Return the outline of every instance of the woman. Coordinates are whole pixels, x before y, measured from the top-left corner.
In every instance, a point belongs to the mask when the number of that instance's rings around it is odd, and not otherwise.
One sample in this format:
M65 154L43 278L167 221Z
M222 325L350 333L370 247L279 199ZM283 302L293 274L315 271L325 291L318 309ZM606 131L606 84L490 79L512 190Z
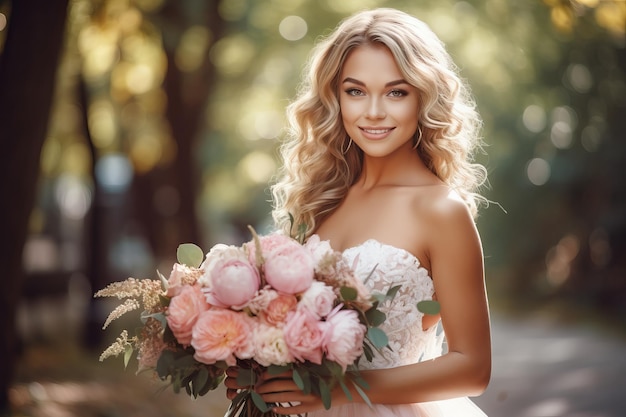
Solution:
M362 361L363 376L370 386L366 393L374 407L370 408L355 391L350 402L339 387L333 391L331 409L325 411L319 397L303 394L289 378L271 378L256 388L266 402L296 404L272 409L277 414L305 414L312 416L442 416L446 417L485 416L466 396L482 394L489 381L491 365L490 328L484 281L481 244L473 219L481 198L475 192L485 179L484 168L470 159L479 144L480 121L470 97L442 43L424 23L398 10L380 9L359 13L342 22L335 31L315 48L299 97L289 107L291 135L282 148L284 164L279 181L273 186L276 222L285 231L289 230L289 212L295 217L295 224L307 224L307 235L318 234L351 262L358 257L357 272L365 276L376 266L366 284L380 291L401 283L401 289L391 305L384 306L388 317L384 327L393 350L375 358L373 362ZM433 298L440 302L440 316L425 316L414 307L418 301ZM441 355L441 335L436 335L439 319L446 334L448 352ZM237 387L232 369L226 381L231 399Z

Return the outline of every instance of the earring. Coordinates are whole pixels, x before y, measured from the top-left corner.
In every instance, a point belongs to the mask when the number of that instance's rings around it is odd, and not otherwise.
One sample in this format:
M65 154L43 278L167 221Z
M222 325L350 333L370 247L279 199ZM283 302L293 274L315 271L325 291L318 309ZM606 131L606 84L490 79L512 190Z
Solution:
M345 154L347 153L351 146L353 141L352 138L349 138L348 146L347 146L344 150L342 146L342 154L346 155Z
M414 143L413 149L417 149L422 139L422 131L421 126L418 126L415 144Z

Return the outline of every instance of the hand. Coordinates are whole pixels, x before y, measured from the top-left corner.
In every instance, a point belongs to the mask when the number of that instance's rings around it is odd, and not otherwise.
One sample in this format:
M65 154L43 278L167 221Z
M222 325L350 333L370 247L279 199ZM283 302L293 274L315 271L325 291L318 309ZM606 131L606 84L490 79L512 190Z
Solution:
M253 388L255 392L259 393L267 404L276 404L272 406L272 412L276 414L289 415L302 414L324 408L321 398L313 394L304 394L297 386L293 380L291 371L286 372L278 375L271 374L266 371L260 375L254 387L250 386L240 386L237 382L237 377L239 373L239 368L235 367L227 368L224 383L227 389L227 398L233 400L240 390ZM336 399L333 399L332 404L336 405Z
M324 408L321 398L313 394L304 394L293 381L292 370L278 375L274 375L264 372L261 377L255 391L260 394L265 402L269 404L274 404L271 411L276 414L291 415L303 415L309 412Z

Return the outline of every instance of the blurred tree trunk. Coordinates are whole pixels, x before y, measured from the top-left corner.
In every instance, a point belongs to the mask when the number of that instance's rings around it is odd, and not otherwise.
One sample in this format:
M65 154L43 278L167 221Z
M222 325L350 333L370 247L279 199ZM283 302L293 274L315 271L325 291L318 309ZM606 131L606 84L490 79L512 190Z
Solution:
M218 12L219 1L202 2L169 0L161 9L157 15L153 16L156 25L163 30L164 48L167 59L167 71L163 86L168 99L166 115L172 134L177 146L175 160L168 166L159 168L135 178L133 194L135 201L136 216L142 223L157 259L162 259L175 256L176 247L182 242L191 242L202 244L196 204L201 176L196 155L196 146L199 132L206 113L206 104L216 79L215 69L209 58L210 47L223 35L225 23ZM186 73L176 63L176 50L185 31L195 25L207 28L211 39L199 68ZM155 208L156 195L164 185L177 192L178 208L175 213L165 213Z
M16 354L16 339L15 316L17 304L20 296L23 273L22 252L27 234L29 217L34 203L39 169L40 153L46 134L54 88L56 70L62 47L68 0L22 0L12 2L7 37L0 65L0 195L4 203L0 205L0 263L3 267L3 282L0 300L0 412L5 413L9 408L8 392L12 381Z

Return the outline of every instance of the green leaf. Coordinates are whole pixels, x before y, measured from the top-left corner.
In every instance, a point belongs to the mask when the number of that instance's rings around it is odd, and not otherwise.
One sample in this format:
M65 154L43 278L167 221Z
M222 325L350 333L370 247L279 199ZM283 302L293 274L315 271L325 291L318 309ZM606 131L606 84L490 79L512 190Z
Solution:
M353 375L352 378L353 384L355 384L365 389L369 389L369 385L361 375L357 373L358 374Z
M381 349L386 346L387 346L388 342L388 338L385 332L381 329L372 327L368 329L367 336L371 342L376 348Z
M158 360L156 369L157 373L161 379L166 379L170 374L171 367L174 360L174 353L168 350L164 350L161 354Z
M305 384L301 374L300 373L297 369L294 369L292 374L292 378L297 387L304 392Z
M340 288L340 293L343 300L348 301L353 301L357 299L358 294L356 289L349 287L344 286Z
M435 315L439 314L440 310L440 304L438 301L432 300L425 300L417 303L417 307L418 311L428 315Z
M184 355L179 357L173 361L173 365L176 369L187 368L191 368L196 366L198 362L194 359L194 357L190 354L185 353Z
M385 313L384 313L379 310L375 308L371 308L365 312L365 315L368 322L370 326L375 327L376 327L382 324L386 319L386 317Z
M327 383L322 379L320 379L319 382L319 389L322 401L323 401L324 407L327 411L330 407L331 403L331 396L329 387Z
M132 346L133 345L127 345L124 354L124 367L127 368L129 362L132 356L134 350Z
M312 381L311 372L306 368L299 370L299 373L302 379L303 385L302 391L304 394L308 394L311 392L312 386Z
M288 371L292 368L288 365L270 365L268 368L268 373L272 375L278 375Z
M394 298L401 287L401 285L396 285L398 286L394 286L389 289L386 294L386 298L391 299L393 299Z
M254 391L250 391L250 394L253 401L256 406L261 412L265 413L269 411L269 408L260 395Z
M363 400L367 403L369 407L372 407L372 404L369 399L366 393L355 383L353 385Z
M374 353L370 345L366 343L364 343L363 346L364 353L367 360L370 362L372 361L374 357Z
M348 388L343 380L339 380L339 383L347 399L351 402L352 402L352 395Z
M205 367L201 367L193 379L193 391L196 397L199 395L200 391L204 389L209 379L209 372Z
M200 266L204 259L204 254L201 248L196 245L192 243L185 243L179 245L177 251L177 257L178 263L186 265L190 267L196 268Z
M256 375L254 371L250 369L240 368L236 380L238 385L242 387L253 386L256 382Z

